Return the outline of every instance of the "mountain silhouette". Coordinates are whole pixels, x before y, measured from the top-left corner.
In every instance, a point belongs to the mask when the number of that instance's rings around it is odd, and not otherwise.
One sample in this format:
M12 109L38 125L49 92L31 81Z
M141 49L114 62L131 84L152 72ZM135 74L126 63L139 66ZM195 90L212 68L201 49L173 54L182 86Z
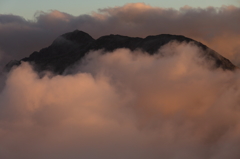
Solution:
M123 36L121 35L111 35L103 36L95 40L88 34L82 31L76 30L75 31L63 34L53 41L53 43L48 47L42 49L38 52L36 51L32 53L29 57L24 58L19 61L15 60L9 62L6 67L9 71L13 66L17 66L21 64L21 61L29 62L33 65L35 70L39 71L39 72L48 70L56 74L62 74L66 68L67 68L83 58L89 51L102 49L106 51L113 51L120 48L127 48L133 51L139 49L150 54L151 55L156 54L161 47L170 42L176 41L177 42L182 43L182 42L195 44L197 46L203 51L202 55L205 59L213 62L215 68L221 68L224 70L235 70L237 67L230 62L230 61L219 54L205 45L192 39L179 35L164 34L153 36L148 36L145 38Z

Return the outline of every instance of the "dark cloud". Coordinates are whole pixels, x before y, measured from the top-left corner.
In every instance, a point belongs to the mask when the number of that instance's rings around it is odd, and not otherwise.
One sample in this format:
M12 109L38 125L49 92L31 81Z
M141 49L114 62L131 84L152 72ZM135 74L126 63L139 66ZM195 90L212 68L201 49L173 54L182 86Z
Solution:
M153 7L147 5L143 3L134 3L132 4L126 4L125 6L101 9L97 12L94 12L90 15L73 16L65 13L54 10L50 12L36 12L34 21L27 21L18 16L12 15L0 15L0 35L0 49L4 52L3 57L8 60L13 59L19 59L26 56L35 51L47 46L58 36L66 32L72 31L76 29L82 30L88 33L95 38L109 34L120 34L124 35L144 37L148 35L153 35L165 33L170 34L178 34L186 36L202 42L231 60L238 65L240 62L240 58L238 54L240 50L239 46L239 22L240 8L233 6L224 6L220 8L209 7L207 8L192 8L188 6L183 7L178 10L172 9Z

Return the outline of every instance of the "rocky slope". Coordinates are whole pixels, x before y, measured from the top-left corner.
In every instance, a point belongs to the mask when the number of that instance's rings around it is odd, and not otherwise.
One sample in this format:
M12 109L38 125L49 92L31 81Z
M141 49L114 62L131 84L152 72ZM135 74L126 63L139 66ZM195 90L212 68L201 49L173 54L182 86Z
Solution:
M75 31L64 34L58 37L49 47L41 49L39 52L35 51L28 57L24 58L19 61L12 61L8 63L6 67L10 69L15 65L20 65L21 61L26 61L32 63L37 71L43 71L48 70L53 72L57 74L62 74L66 68L72 65L78 61L82 58L91 50L96 50L103 49L107 51L112 51L119 48L127 48L131 50L140 49L147 52L151 55L157 53L158 49L164 45L168 43L173 41L190 43L190 42L200 47L203 51L203 57L207 60L213 61L215 68L221 68L224 70L233 70L237 68L230 61L201 43L189 38L183 36L175 35L164 34L153 36L149 36L145 38L140 38L132 37L117 35L111 35L103 36L95 40L89 35L83 31L75 30Z

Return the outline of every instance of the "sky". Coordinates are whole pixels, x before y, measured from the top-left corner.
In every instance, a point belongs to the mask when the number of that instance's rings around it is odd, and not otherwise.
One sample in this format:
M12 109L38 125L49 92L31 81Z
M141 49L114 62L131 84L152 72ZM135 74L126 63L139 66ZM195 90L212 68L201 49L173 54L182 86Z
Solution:
M42 11L46 12L52 10L57 10L71 14L75 16L82 14L88 14L94 11L96 11L100 8L105 8L110 7L121 6L127 3L136 3L142 1L134 0L130 1L126 0L103 0L99 1L87 0L89 1L81 0L40 0L42 1L36 0L0 0L0 14L13 14L17 15L22 16L27 19L34 19L34 14L38 11ZM204 0L177 0L179 1L173 0L150 0L143 2L149 5L156 7L169 8L173 8L178 9L183 6L188 5L192 7L200 7L205 8L210 6L219 7L223 5L232 5L239 6L239 0L210 0L212 1Z
M192 43L174 41L163 46L154 55L150 55L140 50L119 49L109 52L98 50L88 52L84 58L70 67L61 75L56 75L49 71L39 73L35 71L33 63L21 62L20 66L12 68L9 72L0 71L0 159L63 159L67 158L106 159L161 159L240 159L240 70L229 71L220 68L213 69L213 63L200 55L206 52ZM236 66L240 67L240 9L238 1L170 1L149 1L145 3L138 3L107 1L96 2L84 1L42 1L0 0L0 69L4 68L7 63L12 60L19 60L52 44L55 39L63 34L77 29L85 32L96 39L104 35L115 34L144 38L150 35L169 34L180 35L197 40L233 62Z

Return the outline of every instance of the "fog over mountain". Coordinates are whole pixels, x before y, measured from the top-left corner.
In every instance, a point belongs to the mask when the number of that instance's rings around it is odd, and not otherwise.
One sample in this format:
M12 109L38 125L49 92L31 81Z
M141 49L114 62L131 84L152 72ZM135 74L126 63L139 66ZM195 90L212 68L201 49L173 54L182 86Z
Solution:
M240 111L239 107L240 83L240 72L231 62L203 44L183 36L167 35L150 36L143 39L116 35L104 36L96 40L86 33L77 30L58 37L50 46L32 54L22 60L20 65L14 67L6 74L1 76L2 82L2 88L0 96L0 158L9 159L30 159L34 158L41 159L81 158L94 159L105 158L103 159L122 158L143 159L148 158L155 159L172 159L201 158L212 159L239 158L240 135ZM87 52L81 52L82 48L90 47ZM64 69L58 68L63 63ZM75 56L79 53L80 59Z
M199 55L197 56L204 58L205 62L209 63L209 67L216 68L221 68L224 70L233 70L237 68L230 61L201 43L183 36L175 35L164 34L152 36L148 36L144 38L131 37L118 35L111 35L103 36L95 40L88 34L82 31L76 30L75 31L63 34L53 41L53 43L48 47L42 49L38 52L36 51L32 53L29 57L26 57L19 61L14 60L9 62L7 65L7 69L9 70L15 65L20 65L22 61L29 62L34 65L35 70L39 72L46 71L50 71L57 74L62 74L69 67L73 66L76 62L80 61L91 51L98 50L102 50L102 52L111 52L116 50L122 48L128 49L132 51L141 51L146 53L150 55L159 54L163 57L166 56L170 56L176 54L173 52L169 53L163 52L159 52L160 48L167 44L172 45L175 41L175 43L192 45L199 48Z
M240 159L240 71L238 67L239 38L239 8L232 6L224 6L220 8L208 8L204 9L185 7L179 10L156 8L140 3L119 7L102 9L91 15L81 15L77 17L57 11L53 11L49 13L37 13L35 21L27 21L16 15L0 15L0 54L1 66L9 68L8 72L1 72L0 77L0 159L72 159L76 158L85 159L147 159Z

